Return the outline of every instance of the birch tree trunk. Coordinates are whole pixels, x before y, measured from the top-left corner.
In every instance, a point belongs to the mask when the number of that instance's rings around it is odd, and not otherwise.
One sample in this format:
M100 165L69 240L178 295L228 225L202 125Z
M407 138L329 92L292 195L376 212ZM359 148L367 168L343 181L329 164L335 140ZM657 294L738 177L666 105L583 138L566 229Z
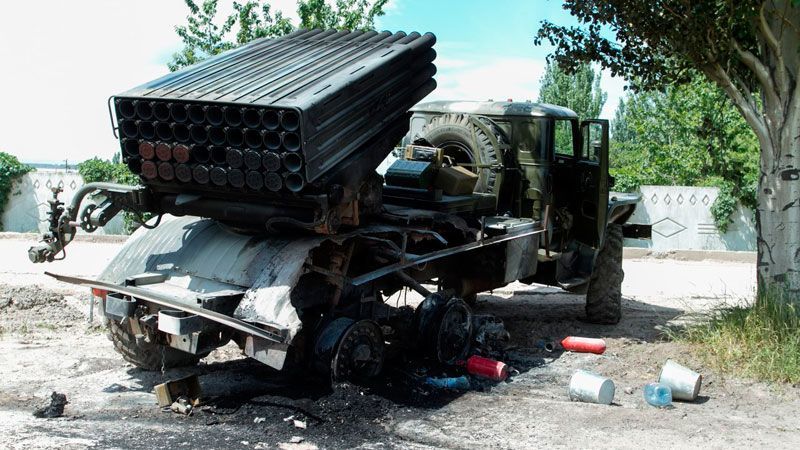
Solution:
M758 274L759 292L773 285L779 288L783 286L796 295L800 292L800 135L800 127L796 124L787 124L793 132L791 138L782 142L787 145L782 148L761 150L761 173L759 183L758 208L756 214L756 221L758 237Z

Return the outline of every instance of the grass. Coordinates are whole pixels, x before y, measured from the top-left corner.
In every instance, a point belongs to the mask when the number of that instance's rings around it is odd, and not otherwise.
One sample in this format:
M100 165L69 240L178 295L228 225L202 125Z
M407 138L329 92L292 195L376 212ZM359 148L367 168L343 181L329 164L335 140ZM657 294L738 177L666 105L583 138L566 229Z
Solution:
M713 367L721 371L765 381L786 382L794 384L800 383L800 316L798 310L800 303L793 303L779 291L773 290L760 295L753 306L725 308L717 310L711 314L708 321L687 327L678 337L695 345L701 358Z

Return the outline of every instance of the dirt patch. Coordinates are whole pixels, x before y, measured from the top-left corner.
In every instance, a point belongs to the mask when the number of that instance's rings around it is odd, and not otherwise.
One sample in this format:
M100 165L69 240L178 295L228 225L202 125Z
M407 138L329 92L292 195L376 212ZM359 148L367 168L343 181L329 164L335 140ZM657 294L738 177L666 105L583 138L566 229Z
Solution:
M83 315L68 304L63 293L34 286L11 286L0 284L0 335L7 333L16 333L26 335L37 333L46 333L61 329L68 329L74 327L80 323Z
M389 365L384 378L370 386L338 385L330 387L318 379L281 375L252 360L243 358L235 344L214 352L196 367L146 373L123 362L103 335L79 332L87 327L83 314L56 296L41 302L46 296L34 289L12 294L19 302L6 301L0 313L0 324L31 319L24 314L34 311L51 322L64 319L65 327L26 335L13 333L0 336L0 368L0 439L10 448L161 447L232 448L421 448L641 447L749 447L800 447L800 427L795 418L800 402L800 389L791 386L764 384L718 374L696 359L687 345L668 341L663 331L684 319L689 307L697 305L693 295L718 300L708 294L725 286L730 295L741 295L748 286L737 282L746 267L654 260L626 262L626 280L623 319L617 327L583 323L584 298L548 288L515 284L492 295L481 295L475 313L498 315L511 333L511 347L503 359L520 371L507 382L478 384L470 392L445 394L420 387L411 375L416 368L403 364ZM672 410L658 410L644 403L640 387L656 379L661 366L668 357L703 373L704 382L698 403L676 403ZM156 405L152 386L193 373L198 375L208 402L189 417L163 412ZM590 369L612 378L618 387L613 406L569 402L565 391L571 375L577 369ZM567 335L602 337L609 347L604 355L548 352L536 347L539 340L557 340ZM68 396L63 418L45 420L32 418L32 411L46 403L54 390ZM0 285L1 299L13 289ZM291 444L293 437L303 438L300 444ZM306 425L299 429L293 420Z

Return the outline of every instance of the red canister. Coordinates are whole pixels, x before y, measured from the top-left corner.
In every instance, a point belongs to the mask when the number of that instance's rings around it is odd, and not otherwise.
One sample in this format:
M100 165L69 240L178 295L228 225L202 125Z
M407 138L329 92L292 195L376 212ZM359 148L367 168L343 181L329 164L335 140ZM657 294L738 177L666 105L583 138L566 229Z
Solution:
M606 348L606 344L603 339L569 336L561 340L561 345L565 350L575 352L590 353L601 354L605 352Z
M478 356L472 356L467 360L466 369L472 375L497 381L504 381L508 376L508 368L505 363L491 359Z

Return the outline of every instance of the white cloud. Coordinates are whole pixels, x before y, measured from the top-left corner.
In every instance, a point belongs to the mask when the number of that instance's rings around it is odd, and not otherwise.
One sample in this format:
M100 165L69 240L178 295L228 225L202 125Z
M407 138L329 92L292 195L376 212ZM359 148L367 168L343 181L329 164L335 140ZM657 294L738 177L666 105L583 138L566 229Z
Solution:
M529 58L485 58L477 58L473 61L438 59L434 61L439 69L437 76L438 88L425 100L505 100L511 98L518 101L535 100L539 89L539 80L544 72L545 62Z

